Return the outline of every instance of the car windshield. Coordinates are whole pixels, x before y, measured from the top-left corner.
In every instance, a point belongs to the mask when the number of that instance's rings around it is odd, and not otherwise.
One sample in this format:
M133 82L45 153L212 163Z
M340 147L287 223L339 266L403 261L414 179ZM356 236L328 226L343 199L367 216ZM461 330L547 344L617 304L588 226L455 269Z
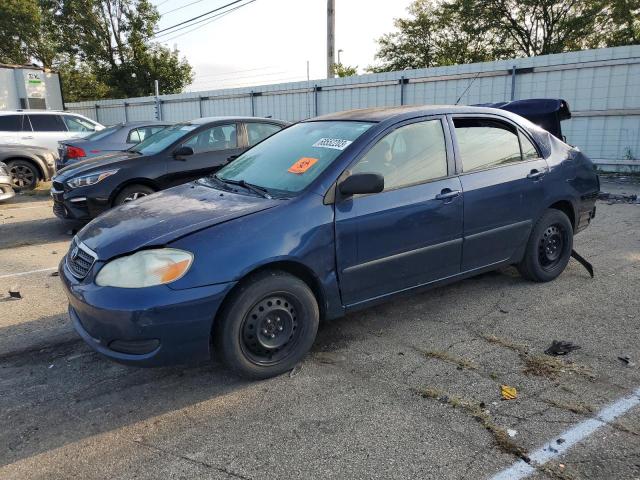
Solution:
M123 126L119 125L113 125L115 126L108 127L101 130L96 131L84 137L85 140L99 140L107 137L115 132Z
M150 155L158 153L163 150L176 141L185 136L190 132L198 127L198 125L184 124L179 124L164 129L154 134L128 150L135 152L138 152L145 155Z
M299 192L305 188L316 178L356 139L372 126L372 123L349 121L320 121L299 123L283 130L255 146L218 172L216 176L219 180L237 182L242 181L265 189L272 193L286 195Z

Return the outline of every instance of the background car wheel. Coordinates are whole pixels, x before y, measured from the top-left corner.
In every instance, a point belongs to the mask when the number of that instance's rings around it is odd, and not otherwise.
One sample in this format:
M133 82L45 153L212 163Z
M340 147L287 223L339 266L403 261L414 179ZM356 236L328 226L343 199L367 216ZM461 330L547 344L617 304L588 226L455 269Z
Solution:
M573 244L573 227L567 215L559 210L549 208L535 224L529 239L524 257L517 267L522 276L530 280L538 282L546 282L555 279L565 268L570 258Z
M235 292L221 313L214 327L213 337L215 350L224 364L243 376L255 379L269 378L292 369L303 357L311 347L315 339L319 321L319 311L317 302L313 293L303 281L287 273L278 271L271 271L261 273L249 279Z
M22 160L14 160L7 163L10 175L11 175L12 183L13 188L18 191L33 190L37 185L40 177L38 169L30 162Z
M114 206L121 205L138 199L156 192L153 188L143 185L131 185L126 187L118 194L113 202Z

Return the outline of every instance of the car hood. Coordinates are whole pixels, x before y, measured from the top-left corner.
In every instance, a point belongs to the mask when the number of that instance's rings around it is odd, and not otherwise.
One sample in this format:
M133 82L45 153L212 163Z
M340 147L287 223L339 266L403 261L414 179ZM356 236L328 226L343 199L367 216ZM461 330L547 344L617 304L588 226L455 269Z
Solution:
M151 195L113 209L93 220L77 234L77 240L82 242L97 254L100 260L105 260L151 246L161 246L186 235L206 228L277 206L285 200L270 199L233 193L212 188L193 182Z
M116 165L129 160L137 159L141 159L142 155L133 152L125 151L121 151L98 156L73 163L58 171L56 178L57 181L63 181L84 174L88 174L103 170L107 167Z

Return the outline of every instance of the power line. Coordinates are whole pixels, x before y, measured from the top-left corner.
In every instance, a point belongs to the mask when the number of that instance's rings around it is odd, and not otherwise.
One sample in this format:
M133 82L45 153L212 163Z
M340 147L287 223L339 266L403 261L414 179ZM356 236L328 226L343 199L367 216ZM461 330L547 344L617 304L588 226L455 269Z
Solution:
M202 14L176 24L165 28L155 32L155 36L161 33L179 26L189 23L206 16L210 14L221 10L232 5L242 2L244 0L234 0L234 1L205 13Z
M169 13L176 12L174 11L180 10L187 7L203 1L205 0L196 0L192 2L185 5L180 6L172 9L162 13L161 12L161 16L163 16Z
M201 23L206 22L205 24L196 27L183 33L159 41L167 42L203 27L212 22L227 15L228 14L245 6L256 1L257 0L251 0L246 3L233 8L228 10L224 12L219 13L210 17L199 20L188 25L183 26L172 31L154 35L155 38L172 35L179 31L189 28Z

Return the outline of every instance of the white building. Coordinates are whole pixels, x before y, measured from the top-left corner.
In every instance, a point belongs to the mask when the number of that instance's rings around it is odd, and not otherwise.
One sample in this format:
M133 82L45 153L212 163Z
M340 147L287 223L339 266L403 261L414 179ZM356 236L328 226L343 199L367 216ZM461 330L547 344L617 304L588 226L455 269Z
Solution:
M59 74L31 65L20 66L0 64L0 110L35 109L63 110L63 101Z

